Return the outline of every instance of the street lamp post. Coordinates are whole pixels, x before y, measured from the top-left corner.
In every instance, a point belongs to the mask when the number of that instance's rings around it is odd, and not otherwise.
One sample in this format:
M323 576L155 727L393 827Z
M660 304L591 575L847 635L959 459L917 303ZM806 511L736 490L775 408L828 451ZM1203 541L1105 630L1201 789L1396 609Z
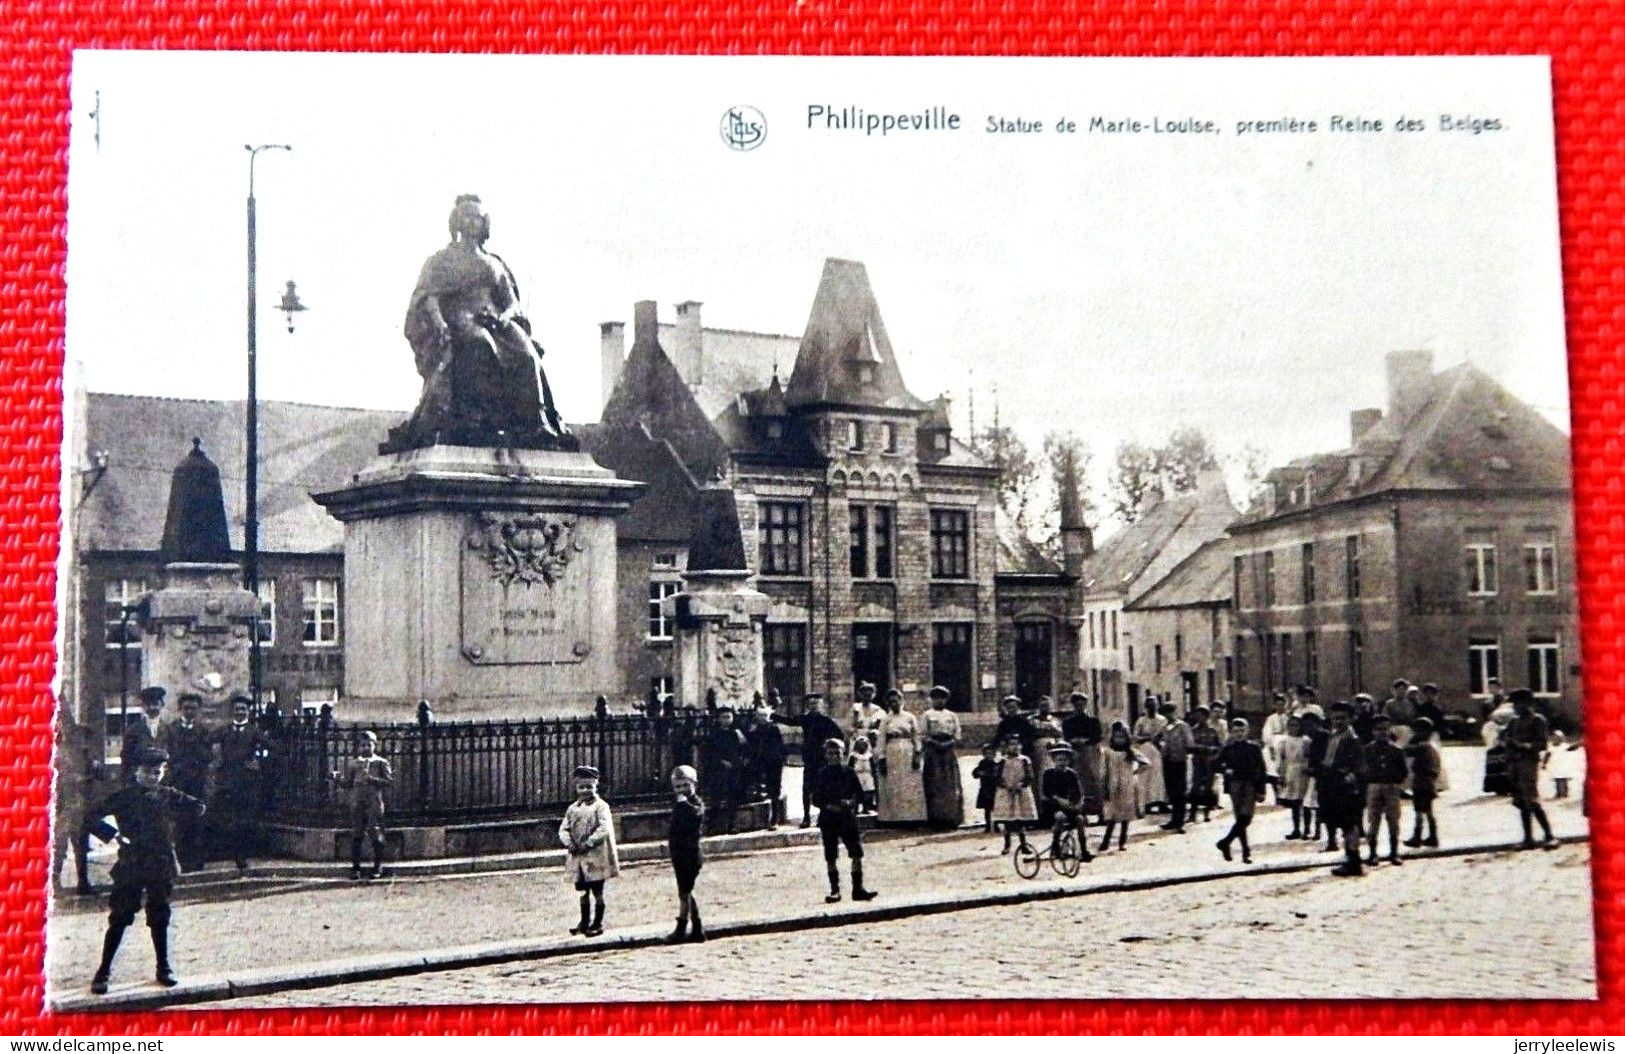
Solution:
M254 190L254 169L258 153L267 150L291 151L291 146L283 144L244 145L250 156L247 207L247 371L244 572L245 588L259 599L257 485L258 442L257 381L256 200ZM255 712L259 711L262 683L261 655L258 610L251 634L251 691Z

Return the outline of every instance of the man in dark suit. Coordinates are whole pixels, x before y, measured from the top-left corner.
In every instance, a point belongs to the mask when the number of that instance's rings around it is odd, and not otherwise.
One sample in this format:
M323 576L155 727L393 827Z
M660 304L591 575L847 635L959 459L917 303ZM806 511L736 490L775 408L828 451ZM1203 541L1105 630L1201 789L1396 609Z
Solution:
M257 847L259 818L261 805L261 777L269 756L269 739L248 721L252 702L245 696L236 696L231 700L232 722L217 733L213 743L213 764L217 770L215 813L223 840L230 849L240 873L246 873L249 853Z
M179 719L164 726L159 736L161 748L169 755L167 784L193 798L207 801L207 788L212 749L210 734L199 721L202 698L195 693L186 692L178 697ZM199 817L189 812L182 812L176 816L175 846L181 870L186 873L199 870L205 862L202 824Z
M1360 852L1360 820L1366 797L1366 758L1362 746L1353 730L1353 707L1341 700L1330 707L1331 731L1321 751L1311 757L1322 817L1328 828L1342 834L1345 863L1333 870L1336 875L1349 877L1363 874Z
M825 759L824 744L831 739L844 741L844 733L838 724L823 712L824 702L822 695L812 694L805 697L806 711L795 719L779 716L777 704L773 706L772 720L777 724L798 728L801 734L801 753L803 761L802 790L803 816L801 827L806 828L812 825L812 792L813 776L822 766ZM769 698L777 699L777 691L773 690Z
M127 785L133 784L138 760L152 750L163 749L160 740L161 718L165 703L165 689L158 686L149 686L138 691L140 713L127 722L122 734L120 751L122 782Z

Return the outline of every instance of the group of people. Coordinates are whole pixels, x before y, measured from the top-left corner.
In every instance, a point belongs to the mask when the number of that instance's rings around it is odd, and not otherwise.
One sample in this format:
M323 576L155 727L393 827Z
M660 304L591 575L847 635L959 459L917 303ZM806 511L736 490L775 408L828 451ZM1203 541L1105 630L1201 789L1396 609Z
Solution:
M858 815L873 815L883 822L902 824L924 823L940 829L958 828L964 817L964 795L957 751L963 735L958 715L949 708L951 693L941 686L929 690L929 708L917 714L905 708L903 692L888 690L884 707L878 703L876 686L866 682L858 686L849 729L827 713L822 698L810 696L802 713L786 716L775 691L746 709L717 708L715 727L707 738L700 772L701 788L714 805L711 829L731 834L739 805L765 797L773 811L772 824L785 823L781 790L788 751L782 728L795 728L800 734L800 753L804 771L801 791L803 827L811 826L814 808L812 775L825 763L825 745L832 739L842 743L843 764L851 770L860 788Z
M168 931L174 882L180 873L199 869L205 864L206 817L211 819L240 873L246 873L250 848L256 843L262 788L260 776L272 748L267 733L250 721L251 701L241 695L230 700L231 721L214 729L201 722L202 697L192 692L179 695L179 719L163 721L166 691L156 685L140 691L141 717L126 727L121 742L121 787L86 810L74 839L81 857L90 837L120 845L112 873L108 923L91 991L106 993L112 966L125 933L143 907L155 954L155 980L169 988L177 983L168 958ZM377 735L365 730L358 734L357 754L328 776L347 793L352 823L352 878L361 878L361 843L369 839L373 849L372 878L382 874L384 791L394 781L390 763L376 753Z
M1251 863L1250 822L1271 788L1292 819L1288 840L1327 838L1327 849L1346 853L1337 875L1356 875L1379 862L1379 835L1386 824L1388 862L1401 865L1399 833L1404 801L1412 803L1413 826L1407 847L1439 845L1433 802L1447 783L1437 740L1442 717L1433 687L1395 682L1393 695L1380 705L1365 695L1322 707L1307 685L1279 695L1256 740L1248 720L1227 716L1222 702L1180 715L1173 702L1152 698L1136 721L1102 724L1082 692L1070 695L1071 712L1058 720L1045 700L1029 715L1013 695L1001 703L1001 718L972 773L987 831L1002 830L1006 852L1036 827L1075 832L1080 858L1093 859L1084 830L1096 818L1104 828L1095 853L1126 849L1130 824L1150 814L1168 816L1161 829L1175 833L1212 818L1220 785L1229 801L1230 825L1215 847L1229 861L1236 848ZM829 885L826 903L843 899L840 853L848 856L852 899L866 902L878 895L864 880L863 815L952 830L965 820L957 752L963 732L946 688L932 688L929 709L913 715L895 690L878 706L874 685L859 685L850 731L842 729L815 698L796 718L779 715L772 697L739 716L720 710L699 770L684 764L673 770L667 849L677 888L678 917L670 942L705 940L696 892L708 815L702 788L723 814L721 828L731 831L737 806L761 793L774 803L774 823L782 822L783 725L802 732L804 826L817 819ZM168 959L169 898L178 872L203 866L203 816L215 816L241 869L260 802L258 774L271 749L267 736L249 721L250 700L233 698L230 724L209 731L199 722L200 696L181 695L179 720L163 722L164 692L154 687L141 692L142 719L125 730L125 785L86 812L81 834L119 841L107 931L91 990L105 993L115 953L144 903L161 985L176 984ZM558 829L567 876L580 898L580 918L570 933L591 938L603 933L606 884L620 873L612 810L599 793L599 771L584 765L573 770L576 795ZM1504 697L1511 714L1493 720L1508 787L1521 816L1525 847L1557 845L1537 785L1553 736L1530 691L1516 690ZM371 731L359 731L355 755L329 778L346 791L352 819L351 877L360 879L362 843L373 845L373 878L383 873L384 795L394 776Z
M566 853L564 874L579 896L580 919L568 932L590 938L603 934L606 884L621 873L611 808L599 794L600 773L594 766L582 765L573 771L576 799L567 809L557 833ZM806 780L821 836L829 885L826 903L839 903L843 898L838 856L844 848L850 864L852 899L861 902L873 900L878 894L865 884L863 835L859 820L867 795L852 764L846 739L838 735L815 745L819 760L810 764ZM670 775L673 799L668 821L667 856L676 884L678 914L673 932L666 938L668 943L703 942L706 938L695 890L704 860L702 842L707 810L699 791L700 775L692 766L678 765Z

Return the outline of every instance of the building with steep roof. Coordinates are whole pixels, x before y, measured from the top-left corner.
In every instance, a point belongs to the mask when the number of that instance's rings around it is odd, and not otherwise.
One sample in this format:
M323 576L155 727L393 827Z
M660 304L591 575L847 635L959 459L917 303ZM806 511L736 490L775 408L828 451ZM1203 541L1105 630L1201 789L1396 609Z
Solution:
M1137 649L1138 659L1134 675L1141 694L1178 701L1182 710L1231 698L1234 672L1231 645L1231 567L1229 538L1221 537L1205 542L1151 587L1123 607L1125 639Z
M1081 563L1078 588L1081 595L1080 678L1087 681L1087 691L1102 716L1137 718L1146 688L1141 678L1154 654L1147 654L1145 643L1136 640L1134 628L1125 617L1125 608L1143 595L1201 547L1223 536L1226 526L1237 517L1222 476L1216 469L1201 472L1194 491L1165 498L1153 493L1138 519L1107 540ZM1213 691L1225 688L1217 682L1200 701L1211 701Z
M196 439L220 469L230 550L241 553L244 522L244 404L240 401L210 401L80 392L73 397L83 447L64 456L85 469L75 472L65 502L68 525L64 544L72 546L67 593L71 616L65 626L61 677L76 720L90 727L104 723L109 756L116 756L122 700L144 685L139 631L122 610L159 584L162 538L173 467ZM285 712L338 702L343 681L344 640L340 606L343 527L308 497L312 490L332 489L371 458L400 413L271 401L260 401L260 572L262 669L267 701L274 699Z
M1470 363L1435 373L1429 351L1400 351L1387 356L1388 407L1353 411L1349 447L1292 462L1268 473L1260 500L1231 526L1237 698L1257 707L1275 690L1304 681L1335 697L1365 691L1382 698L1394 678L1437 683L1446 709L1474 712L1489 695L1492 677L1509 688L1527 686L1557 714L1576 720L1581 701L1569 436Z
M731 490L746 562L773 604L764 639L766 681L792 705L817 692L842 713L860 679L915 692L944 683L960 709L988 711L1013 686L1032 698L1069 691L1077 664L1073 596L1088 534L1079 514L1063 525L1064 568L1026 541L1003 545L995 528L998 469L954 434L946 398L923 400L908 390L865 269L853 261L826 261L802 337L703 328L698 302L678 304L676 324L660 324L654 303L636 304L630 349L621 323L606 323L599 334L607 393L601 422L574 426L583 449L620 476L647 485L617 526L619 705L675 690L674 621L664 600L680 592L693 548L693 510L705 488L719 480ZM168 475L194 436L222 468L231 548L242 551L243 403L77 393L80 472L70 508L74 555L64 681L79 720L91 724L118 712L121 685L132 692L143 684L136 627L121 623L120 612L156 583ZM331 703L341 718L345 633L342 615L343 528L309 497L334 488L367 462L403 413L264 401L260 403L260 527L265 697L287 713ZM110 754L121 730L109 722Z
M623 361L614 362L623 336L606 324L604 377L615 381L606 399L602 427L606 432L638 428L668 442L695 479L723 479L733 488L756 585L774 601L765 634L767 684L794 706L809 693L825 696L838 714L849 705L860 680L915 693L943 683L961 710L991 710L1002 683L995 602L997 469L953 435L944 403L923 401L907 388L864 265L831 258L824 266L803 333L789 352L789 338L760 334L716 334L698 325L698 304L679 305L676 326L661 326L651 302L636 305L631 347ZM661 584L648 582L651 605Z

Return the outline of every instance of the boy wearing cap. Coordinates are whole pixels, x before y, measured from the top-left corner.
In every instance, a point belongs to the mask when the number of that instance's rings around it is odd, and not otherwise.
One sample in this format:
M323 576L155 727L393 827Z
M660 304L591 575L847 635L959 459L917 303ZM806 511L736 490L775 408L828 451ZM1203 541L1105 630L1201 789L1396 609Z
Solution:
M208 795L208 776L212 753L210 734L198 720L203 697L187 691L178 697L179 719L165 726L161 735L162 747L170 757L168 783L182 792L200 800L206 800ZM200 870L206 861L202 825L191 813L183 813L176 820L177 855L182 872Z
M139 759L154 749L163 749L161 723L166 694L165 689L158 686L148 686L139 691L140 714L126 724L121 739L122 779L125 784L133 784Z
M231 699L232 722L219 731L213 745L214 755L211 765L218 770L215 793L216 815L226 842L231 848L239 873L247 873L249 852L257 845L262 792L261 775L269 756L269 739L248 721L252 703L246 696L238 695Z
M824 763L811 780L811 804L818 809L818 825L822 839L830 890L825 903L838 903L842 898L838 865L839 848L844 845L851 863L853 900L870 901L877 895L865 887L863 879L863 843L856 815L863 793L857 777L844 762L844 744L840 738L831 738L824 743Z
M1247 833L1258 803L1264 799L1268 774L1261 746L1248 738L1249 724L1245 719L1237 718L1230 721L1228 728L1229 740L1221 749L1215 762L1215 770L1222 775L1225 790L1232 802L1233 824L1216 846L1227 861L1231 859L1231 844L1239 839L1243 863L1251 863L1250 846Z
M155 953L157 983L170 988L177 983L168 961L168 929L171 913L169 899L178 869L174 850L173 813L203 814L204 802L162 783L168 758L162 750L149 747L143 754L130 758L133 784L118 790L85 815L82 831L103 841L119 840L118 858L112 871L113 887L109 900L110 912L99 965L90 984L93 994L106 994L111 966L123 936L145 899L145 913ZM109 814L116 819L116 829L103 819Z
M347 761L343 770L331 772L332 779L348 792L351 818L351 880L361 879L361 846L364 838L370 841L373 852L372 880L381 877L385 843L383 822L384 810L384 790L393 783L392 769L388 760L376 754L377 734L369 730L360 732L357 743L358 755Z
M559 837L567 852L565 867L566 876L580 893L580 921L569 933L590 937L602 935L605 909L604 888L607 880L619 875L619 862L610 807L597 793L600 772L592 766L579 766L573 771L577 798L567 809L559 829Z
M1405 751L1394 741L1393 722L1388 715L1378 715L1373 724L1372 741L1364 747L1368 779L1366 795L1366 824L1368 847L1367 865L1374 866L1378 863L1377 845L1382 821L1387 821L1390 864L1402 864L1398 850L1403 786L1409 774Z
M1073 767L1074 751L1067 742L1055 742L1048 751L1054 764L1040 776L1039 797L1039 820L1050 827L1058 840L1061 830L1069 827L1075 832L1080 859L1086 863L1093 859L1083 832L1083 787L1080 779Z
M666 939L666 943L702 942L706 939L701 918L693 891L703 864L701 841L705 807L696 790L697 773L691 766L683 765L674 769L671 775L671 784L675 797L668 828L668 855L676 879L680 911L674 931Z

